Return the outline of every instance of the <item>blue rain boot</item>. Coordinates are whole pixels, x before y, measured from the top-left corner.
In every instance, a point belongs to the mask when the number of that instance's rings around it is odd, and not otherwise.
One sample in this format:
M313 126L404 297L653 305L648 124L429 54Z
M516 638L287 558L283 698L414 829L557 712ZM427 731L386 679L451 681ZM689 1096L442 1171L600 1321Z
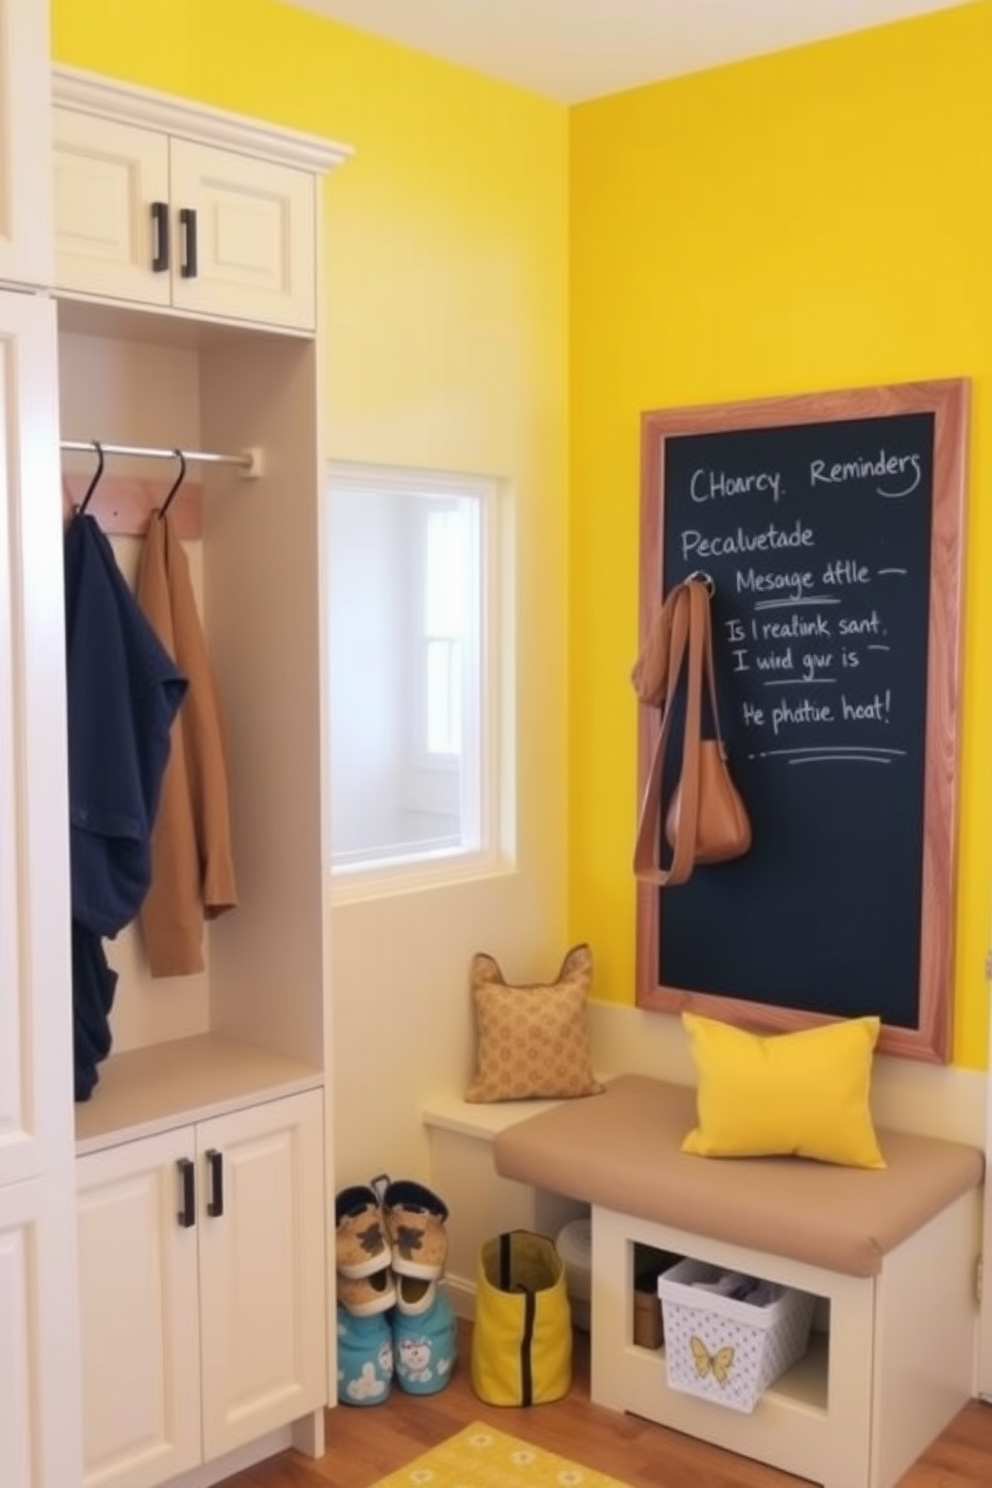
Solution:
M392 1318L395 1371L400 1388L408 1393L426 1395L436 1393L448 1384L457 1355L457 1334L455 1318L448 1298L439 1290L436 1282L405 1276L396 1276L397 1304Z
M338 1366L338 1399L340 1403L361 1406L378 1405L389 1397L393 1374L393 1339L389 1318L382 1312L358 1317L339 1305L337 1312Z

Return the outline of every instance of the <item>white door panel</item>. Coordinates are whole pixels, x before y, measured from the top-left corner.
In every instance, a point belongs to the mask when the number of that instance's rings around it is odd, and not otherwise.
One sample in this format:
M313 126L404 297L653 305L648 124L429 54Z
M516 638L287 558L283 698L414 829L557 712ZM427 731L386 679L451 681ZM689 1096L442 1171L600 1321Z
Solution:
M59 487L55 313L52 302L28 294L0 293L0 823L0 1183L20 1181L44 1172L52 1161L64 1161L72 1140L68 854L64 678L64 631L61 564L61 499Z
M198 1128L200 1181L218 1198L222 1181L222 1213L204 1218L201 1229L201 1323L203 1346L203 1423L205 1456L211 1458L321 1405L325 1402L322 1097L316 1090L207 1122Z
M0 1187L0 1483L5 1488L78 1488L82 1481L78 1387L77 1324L70 1169L65 1168L58 1179L42 1179Z
M56 278L58 288L149 305L167 306L170 301L170 274L167 261L157 273L153 266L164 248L169 229L168 138L149 130L61 108L54 109L53 141ZM160 203L158 219L152 209Z
M178 1164L193 1162L193 1140L190 1128L95 1153L78 1160L78 1215L82 1345L85 1488L148 1488L197 1464L200 1460L199 1347L197 1308L197 1227L181 1225L182 1175Z
M50 93L48 8L37 0L0 0L0 241L0 282L48 287L52 276L51 203L49 172L50 126L48 102Z
M309 330L315 325L314 238L314 182L309 173L210 147L173 139L171 158L172 203L180 244L177 253L172 303L179 309ZM179 211L195 212L196 272L191 275L189 230L178 222Z

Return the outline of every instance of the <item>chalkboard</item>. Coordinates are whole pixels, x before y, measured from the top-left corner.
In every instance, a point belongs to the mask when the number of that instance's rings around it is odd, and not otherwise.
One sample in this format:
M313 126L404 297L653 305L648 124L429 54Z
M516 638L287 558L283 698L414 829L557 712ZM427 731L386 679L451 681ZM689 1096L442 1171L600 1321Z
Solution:
M642 419L641 632L645 637L667 591L693 572L710 579L721 722L733 776L749 809L754 839L750 853L734 862L697 868L688 883L671 889L638 883L638 1004L668 1010L689 1007L754 1027L791 1028L875 1012L882 1018L881 1051L937 1061L949 1058L957 740L957 710L966 383L947 380L646 414ZM658 730L658 710L640 707L639 788L643 791Z

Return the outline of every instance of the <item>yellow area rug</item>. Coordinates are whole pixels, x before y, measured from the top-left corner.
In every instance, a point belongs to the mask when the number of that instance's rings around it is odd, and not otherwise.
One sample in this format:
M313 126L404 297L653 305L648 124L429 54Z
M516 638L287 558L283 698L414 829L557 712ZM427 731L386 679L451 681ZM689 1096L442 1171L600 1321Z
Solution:
M375 1488L623 1488L616 1480L483 1424L475 1423L415 1459L404 1467L379 1480Z

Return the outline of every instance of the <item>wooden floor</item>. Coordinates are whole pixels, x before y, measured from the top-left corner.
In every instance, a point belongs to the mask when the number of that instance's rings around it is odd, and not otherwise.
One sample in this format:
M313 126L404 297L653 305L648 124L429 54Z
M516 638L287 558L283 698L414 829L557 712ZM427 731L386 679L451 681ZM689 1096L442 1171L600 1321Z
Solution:
M479 1420L612 1476L635 1488L801 1488L805 1481L633 1417L590 1406L588 1388L588 1340L577 1333L572 1389L564 1401L523 1409L485 1407L473 1393L468 1375L468 1331L462 1324L461 1357L447 1389L429 1398L404 1395L395 1385L388 1401L377 1407L338 1407L327 1414L327 1452L316 1462L290 1451L228 1479L222 1488L364 1488L468 1424ZM992 1405L971 1402L918 1464L904 1478L899 1488L989 1488L992 1483Z

